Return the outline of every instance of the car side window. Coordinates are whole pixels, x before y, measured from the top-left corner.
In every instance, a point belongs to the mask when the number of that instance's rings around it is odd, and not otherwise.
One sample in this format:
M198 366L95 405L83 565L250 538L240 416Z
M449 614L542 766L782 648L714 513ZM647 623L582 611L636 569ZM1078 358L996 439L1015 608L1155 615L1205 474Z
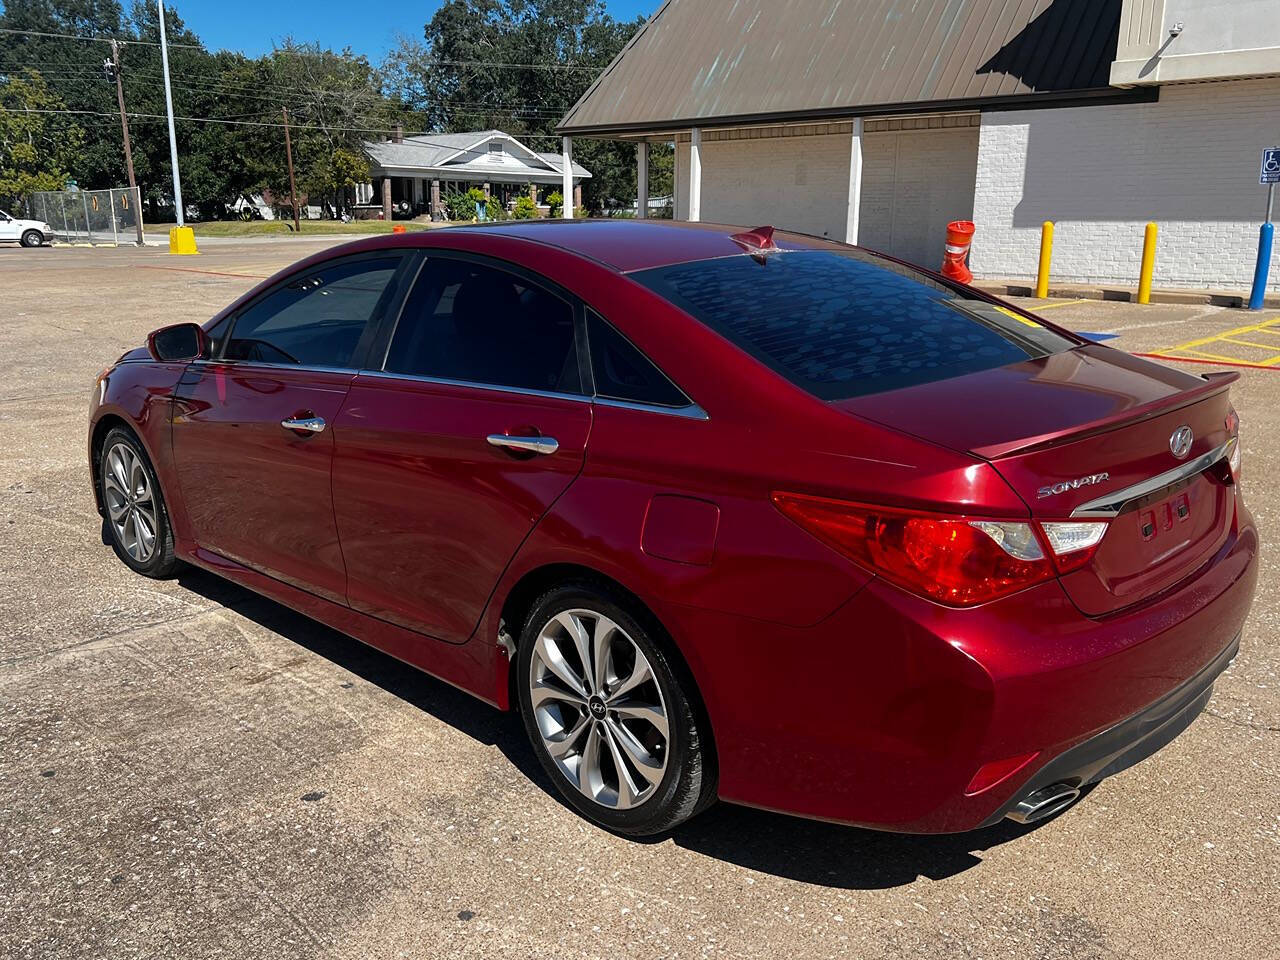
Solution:
M342 368L351 366L361 338L389 291L401 259L400 255L343 261L288 281L237 315L222 355L225 359Z
M468 260L434 257L425 262L403 309L388 351L385 367L388 372L515 388L577 394L582 392L575 341L574 309L566 300L516 274Z
M592 310L587 312L588 334L596 397L659 406L681 408L691 405L689 398L677 387L646 356L611 325Z

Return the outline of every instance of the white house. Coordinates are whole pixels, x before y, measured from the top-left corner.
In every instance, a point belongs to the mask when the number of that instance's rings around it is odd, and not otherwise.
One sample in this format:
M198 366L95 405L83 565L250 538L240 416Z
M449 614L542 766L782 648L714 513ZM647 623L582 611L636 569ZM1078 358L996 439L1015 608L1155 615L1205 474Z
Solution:
M650 141L676 142L676 217L753 225L765 223L859 243L931 266L940 264L946 222L971 218L978 226L970 264L980 278L1029 278L1035 274L1042 221L1056 222L1055 280L1133 285L1138 275L1144 225L1154 219L1161 227L1155 281L1163 286L1248 287L1267 199L1258 177L1261 152L1280 137L1280 0L879 0L667 0L559 124L559 133L633 139L642 160ZM1280 290L1280 269L1272 267L1271 285Z
M446 134L428 134L405 137L398 128L386 141L365 141L364 148L370 159L372 182L356 187L357 210L367 214L380 212L387 220L397 213L405 216L426 213L439 220L443 215L443 196L477 187L504 204L527 189L537 202L537 187L554 185L559 190L569 178L573 186L573 206L581 206L581 181L591 174L578 163L571 163L571 177L565 178L562 154L537 152L502 131L494 130Z

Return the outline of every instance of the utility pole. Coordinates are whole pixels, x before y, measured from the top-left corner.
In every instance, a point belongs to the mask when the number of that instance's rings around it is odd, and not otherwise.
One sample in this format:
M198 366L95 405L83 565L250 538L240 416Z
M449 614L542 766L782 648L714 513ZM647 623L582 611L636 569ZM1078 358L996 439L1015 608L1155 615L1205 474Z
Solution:
M291 197L295 228L295 233L300 233L300 229L298 205L295 183L288 114L287 107L282 107L283 114L288 168Z
M136 182L131 151L131 143L122 87L121 71L119 50L120 46L117 40L113 39L110 42L112 53L112 58L104 62L104 72L109 80L114 80L122 128L124 150L129 184L130 188L136 190Z
M185 227L185 215L181 192L173 108L171 92L164 5L162 0L157 0L159 11L159 24L163 74L170 146L174 199L177 227Z

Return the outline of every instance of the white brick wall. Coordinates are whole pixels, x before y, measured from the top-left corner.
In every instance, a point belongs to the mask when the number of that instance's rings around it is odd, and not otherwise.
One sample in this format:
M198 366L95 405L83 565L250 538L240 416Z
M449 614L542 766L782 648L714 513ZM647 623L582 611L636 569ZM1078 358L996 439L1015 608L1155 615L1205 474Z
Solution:
M972 128L962 129L866 133L864 140L864 162L859 243L935 269L941 265L947 222L972 217L979 130Z
M1052 280L1136 285L1145 224L1153 219L1161 226L1155 273L1155 286L1247 289L1252 280L1260 225L1265 212L1266 188L1257 184L1260 150L1280 138L1280 79L1164 86L1156 103L989 113L982 115L974 208L977 231L970 262L977 276L1031 278L1036 272L1041 222L1052 219L1056 223ZM1270 288L1280 290L1280 247L1270 273Z
M813 134L801 128L769 127L767 136L705 131L702 148L701 220L749 226L764 224L840 240L845 238L852 127L848 123L828 125L840 132ZM860 213L860 243L931 266L940 263L946 222L971 217L979 130L969 125L958 128L867 132L863 141L863 189ZM688 216L689 142L678 143L676 162L676 218ZM726 136L743 137L732 139L707 139Z
M851 139L849 134L706 141L702 145L701 220L746 226L771 225L843 241L845 236ZM688 218L688 198L689 142L681 142L677 148L677 218Z

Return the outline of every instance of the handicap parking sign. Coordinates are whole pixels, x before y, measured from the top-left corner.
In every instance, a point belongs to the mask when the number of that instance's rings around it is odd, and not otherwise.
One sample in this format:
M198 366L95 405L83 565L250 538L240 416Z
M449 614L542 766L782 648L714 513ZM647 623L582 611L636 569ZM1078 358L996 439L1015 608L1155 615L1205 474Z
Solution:
M1261 167L1260 184L1280 183L1280 146L1263 149Z

